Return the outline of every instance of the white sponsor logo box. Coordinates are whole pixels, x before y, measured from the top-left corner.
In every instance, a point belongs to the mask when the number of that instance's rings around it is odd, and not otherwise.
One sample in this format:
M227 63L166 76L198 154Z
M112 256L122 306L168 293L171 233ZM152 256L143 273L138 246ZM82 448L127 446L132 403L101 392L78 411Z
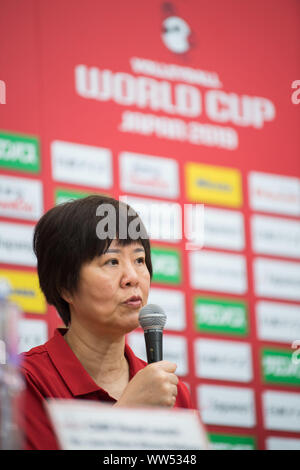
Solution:
M164 198L177 198L179 195L179 186L178 163L172 159L128 152L122 152L120 155L120 181L121 189L125 192L143 194L152 196L156 196Z
M298 393L281 392L268 390L268 391L263 392L262 397L263 404L264 424L265 428L271 430L279 430L296 432L300 432L300 394Z
M300 300L300 263L297 263L259 258L254 259L254 270L255 292L257 296L275 298L280 298L290 300Z
M175 373L181 376L185 376L189 372L188 368L187 347L186 338L181 336L177 336L168 334L165 334L163 338L164 350L164 359L177 364L177 368Z
M257 333L259 339L263 340L287 343L291 344L294 340L300 338L300 305L296 305L265 301L260 301L256 303Z
M204 247L225 249L241 251L245 248L244 225L244 218L242 212L211 208L205 206L204 211Z
M258 253L290 257L295 258L300 258L300 222L276 217L268 217L259 215L255 215L251 217L252 239L252 244L254 252Z
M150 238L156 240L161 240L176 243L182 239L182 213L180 204L176 203L160 201L150 199L138 198L126 196L120 196L120 200L130 205L140 216L144 224Z
M217 291L238 294L244 294L247 290L247 284L246 261L244 256L235 254L229 254L205 251L189 253L190 271L191 284L192 288L213 291Z
M202 419L205 424L210 424L248 428L254 427L256 423L254 393L252 389L246 388L224 386L202 385L197 388L198 405Z
M244 382L250 382L253 378L251 354L251 346L247 343L205 339L200 339L195 341L196 375L199 377L214 379Z
M249 177L249 184L250 206L252 210L298 216L300 215L300 181L298 178L279 175L275 175L264 173L254 172L250 172Z
M269 450L300 450L300 439L293 438L279 437L268 437L266 440L266 449Z
M187 348L186 339L181 336L172 335L168 334L163 334L163 359L177 364L177 368L175 373L180 376L184 376L188 373L187 352ZM129 345L138 357L147 362L146 348L145 347L144 333L138 332L133 332L128 335L128 343Z
M56 181L78 184L94 187L108 189L112 187L112 157L109 149L68 142L58 141L52 141L51 146L52 169L53 179Z
M38 180L7 176L0 176L0 216L24 219L27 220L38 220L43 213L42 183Z
M185 299L184 292L176 290L156 288L152 287L149 294L148 303L158 305L164 310L167 316L167 320L166 324L165 329L170 330L181 331L185 329L186 325L185 303Z
M32 246L34 227L29 225L10 223L4 222L0 222L0 262L10 264L14 264L23 266L36 266L36 258L34 254Z
M21 319L18 326L19 328L19 335L18 352L20 353L28 351L32 348L42 344L46 342L48 338L48 329L47 322L42 320L28 319Z

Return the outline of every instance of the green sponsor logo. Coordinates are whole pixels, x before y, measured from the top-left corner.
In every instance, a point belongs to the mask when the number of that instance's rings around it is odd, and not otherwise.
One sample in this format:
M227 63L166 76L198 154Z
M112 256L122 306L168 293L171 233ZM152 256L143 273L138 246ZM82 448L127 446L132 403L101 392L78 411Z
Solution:
M208 438L211 443L211 447L215 450L252 450L256 449L256 441L254 437L248 436L225 435L221 434L208 434Z
M37 173L40 169L39 141L36 137L13 134L1 131L0 132L0 167L15 170Z
M246 302L221 299L203 297L197 296L194 300L195 323L196 329L200 331L221 334L226 334L244 336L248 335L248 325Z
M263 378L266 383L282 384L291 385L300 385L300 364L296 364L292 362L292 357L293 351L285 350L277 350L269 348L263 348L261 352L261 362Z
M60 188L55 190L55 203L56 205L70 201L79 199L92 195L101 195L101 194L99 193L86 192L73 190L63 189ZM108 196L110 195L102 193L104 194L102 194L103 195Z
M151 252L151 256L153 268L153 276L152 280L155 282L171 284L179 284L181 281L181 260L179 252L177 250L161 248L157 247L152 247Z

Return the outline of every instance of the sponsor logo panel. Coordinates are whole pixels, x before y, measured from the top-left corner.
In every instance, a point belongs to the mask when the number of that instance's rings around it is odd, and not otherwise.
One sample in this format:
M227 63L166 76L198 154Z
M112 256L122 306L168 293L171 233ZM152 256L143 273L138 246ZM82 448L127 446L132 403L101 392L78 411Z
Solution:
M185 296L184 292L176 290L167 289L163 289L152 287L149 294L148 301L149 304L153 304L160 305L165 312L167 316L167 320L165 328L166 330L170 330L181 331L185 329L186 325L185 302Z
M283 392L267 390L262 394L264 422L265 428L269 430L277 430L299 432L300 430L300 394L298 393Z
M266 449L269 450L300 450L300 439L293 438L279 437L268 437L266 440Z
M300 301L300 263L284 261L272 260L261 258L256 258L254 261L254 276L255 292L257 296L275 298Z
M73 200L75 200L93 195L100 195L102 194L106 196L110 195L106 193L93 192L89 192L73 190L57 188L55 191L55 203L56 205L67 202Z
M58 181L107 189L111 187L113 182L112 171L112 155L109 149L80 144L60 141L52 141L51 146L52 172L54 181Z
M250 344L227 341L204 339L195 340L195 349L196 371L196 376L205 378L243 382L250 382L253 378L251 354L251 349Z
M39 142L37 138L32 136L14 134L9 132L0 131L0 167L20 171L36 173L40 170L40 159Z
M36 258L34 254L32 246L34 227L29 225L10 223L4 222L0 222L0 262L10 264L29 266L36 267Z
M197 392L199 408L203 422L206 424L243 427L244 428L251 428L255 426L256 422L255 410L254 393L253 389L245 388L224 386L206 385L201 385L197 387Z
M38 220L43 213L42 182L34 179L28 179L1 175L0 178L0 216L24 219L29 220Z
M244 218L242 212L212 208L205 206L204 211L204 247L216 248L240 251L245 248L244 225Z
M260 301L256 303L256 313L257 321L258 339L286 343L292 343L296 338L300 338L300 305L287 304L276 302Z
M204 251L200 252L190 252L189 255L190 269L191 285L193 289L201 289L211 291L216 291L225 292L242 295L246 293L247 287L246 258L241 255Z
M46 313L46 302L44 296L40 290L38 277L36 273L25 272L10 270L0 269L0 279L4 279L8 283L11 288L11 292L9 299L19 305L24 312L35 313Z
M122 152L120 155L120 181L121 189L125 192L142 194L156 196L164 198L177 198L179 195L179 184L178 165L177 161L172 159L141 154Z
M252 210L296 216L300 216L300 181L298 178L257 172L249 172L249 195L250 199L249 203Z
M140 216L144 224L150 238L154 240L160 240L173 243L181 241L182 237L182 212L180 204L172 202L159 201L150 199L139 198L124 196L120 196L120 200L130 205Z
M21 319L19 322L19 337L18 352L21 353L30 350L30 349L46 342L48 338L48 329L47 322L42 320L28 319Z
M261 362L262 372L263 378L266 383L274 384L289 385L300 385L300 360L298 365L292 361L293 350L282 350L271 348L263 348L261 352Z
M256 441L254 437L250 436L234 435L214 433L215 434L209 433L208 436L210 443L210 448L213 450L252 450L256 449Z
M186 338L182 336L177 336L168 334L164 334L163 341L163 359L177 364L176 375L185 376L188 372L187 346L186 342ZM133 332L128 335L128 341L129 345L133 350L138 357L147 362L147 358L146 354L144 334L140 332Z
M269 217L259 215L255 215L251 217L252 237L252 243L254 252L258 253L290 257L295 258L300 258L300 222L281 218Z
M180 376L185 376L189 372L188 368L187 347L187 341L185 337L176 335L166 334L164 336L164 349L163 355L164 359L177 364L176 374Z
M241 207L243 203L241 175L237 169L205 165L191 162L186 164L185 169L186 194L188 200L193 201L237 208Z
M151 251L151 256L153 268L153 276L152 281L154 282L170 284L178 285L181 281L181 259L179 251L170 249L166 249L152 246Z
M196 330L211 333L245 336L248 334L248 320L247 307L245 302L232 300L210 298L198 296L194 300L194 306Z

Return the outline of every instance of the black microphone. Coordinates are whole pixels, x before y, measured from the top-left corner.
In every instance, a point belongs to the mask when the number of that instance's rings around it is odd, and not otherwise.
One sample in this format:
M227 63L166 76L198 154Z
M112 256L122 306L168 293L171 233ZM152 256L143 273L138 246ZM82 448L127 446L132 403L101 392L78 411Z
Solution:
M152 304L148 304L141 309L139 315L139 322L144 331L145 342L146 344L147 359L149 364L155 362L161 361L163 357L163 340L162 342L163 329L165 325L167 317L162 308L156 305Z

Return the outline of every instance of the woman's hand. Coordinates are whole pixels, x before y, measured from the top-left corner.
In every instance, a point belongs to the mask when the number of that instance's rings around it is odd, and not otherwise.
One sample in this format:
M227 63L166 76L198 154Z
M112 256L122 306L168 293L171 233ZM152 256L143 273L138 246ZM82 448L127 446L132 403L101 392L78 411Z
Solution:
M160 361L148 365L137 373L129 382L120 398L114 406L160 406L173 407L176 401L177 392L178 378L174 373L177 367L177 365L168 361Z

